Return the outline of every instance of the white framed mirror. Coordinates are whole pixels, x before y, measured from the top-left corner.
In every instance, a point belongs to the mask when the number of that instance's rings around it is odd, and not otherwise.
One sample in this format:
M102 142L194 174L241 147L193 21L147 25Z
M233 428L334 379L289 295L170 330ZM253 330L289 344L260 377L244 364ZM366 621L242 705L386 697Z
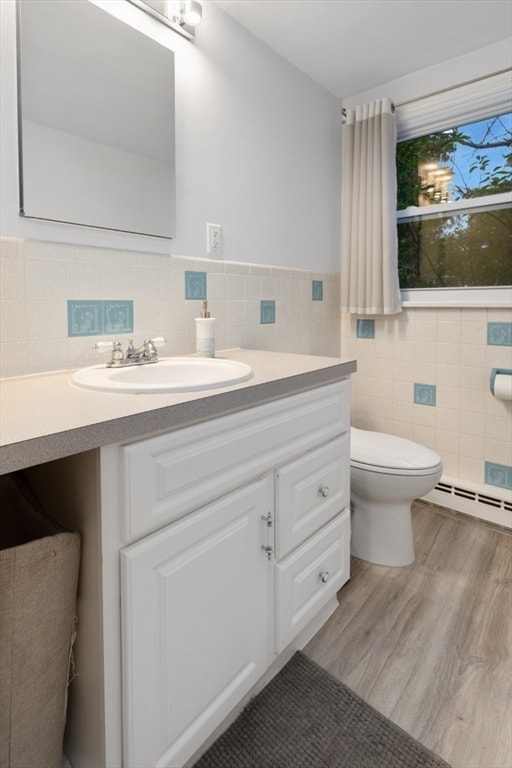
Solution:
M87 0L18 0L18 103L20 212L21 216L165 238L174 238L175 221L174 98L174 53Z

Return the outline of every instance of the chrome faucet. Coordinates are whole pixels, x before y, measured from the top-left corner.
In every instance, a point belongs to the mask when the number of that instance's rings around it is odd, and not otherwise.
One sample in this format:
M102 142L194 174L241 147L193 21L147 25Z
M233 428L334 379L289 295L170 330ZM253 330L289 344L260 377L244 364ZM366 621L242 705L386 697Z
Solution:
M108 368L117 367L121 367L139 365L158 362L157 346L161 346L166 343L166 339L159 337L151 339L145 339L143 343L136 349L131 339L125 353L123 351L121 341L105 342L98 342L94 348L99 352L112 351L111 360L106 364Z
M156 347L152 339L145 339L141 347L135 348L133 344L133 340L130 340L125 356L126 361L139 362L137 363L158 362L158 355Z

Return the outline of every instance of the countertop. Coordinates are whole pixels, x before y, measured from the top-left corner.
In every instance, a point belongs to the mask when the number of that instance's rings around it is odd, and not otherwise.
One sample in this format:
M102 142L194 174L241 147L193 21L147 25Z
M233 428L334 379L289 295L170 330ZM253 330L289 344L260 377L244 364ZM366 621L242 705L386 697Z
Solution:
M79 388L70 382L71 371L52 372L0 380L0 475L9 472L117 442L140 438L162 431L169 431L341 380L356 371L356 360L244 349L221 351L216 356L248 363L255 373L251 379L233 386L196 392L165 394L125 394L97 392Z

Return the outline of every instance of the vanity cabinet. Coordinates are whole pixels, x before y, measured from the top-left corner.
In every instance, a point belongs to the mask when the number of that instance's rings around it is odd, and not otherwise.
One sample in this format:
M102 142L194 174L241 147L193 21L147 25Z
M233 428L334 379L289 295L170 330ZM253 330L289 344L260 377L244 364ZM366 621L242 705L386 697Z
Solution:
M349 577L349 481L348 382L343 382L120 448L125 534L129 544L121 550L121 564L124 767L183 766L259 681L275 660L314 619Z
M171 423L143 439L120 442L31 468L28 472L34 490L65 524L82 532L83 549L78 602L79 623L75 652L77 677L71 686L65 750L75 768L139 768L188 766L260 688L313 636L337 607L336 591L349 579L349 486L350 380L346 378L206 420L198 412L195 424L173 429Z

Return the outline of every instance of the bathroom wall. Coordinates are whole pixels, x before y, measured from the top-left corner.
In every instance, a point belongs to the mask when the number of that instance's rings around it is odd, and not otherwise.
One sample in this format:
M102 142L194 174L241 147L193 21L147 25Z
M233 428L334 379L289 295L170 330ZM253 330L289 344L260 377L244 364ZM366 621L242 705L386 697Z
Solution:
M340 345L339 304L339 274L333 273L188 258L11 238L2 238L0 242L0 328L0 376L12 376L98 364L102 359L92 348L96 341L114 336L126 343L132 336L136 343L146 337L162 335L167 341L163 355L193 353L195 348L195 319L201 308L201 298L190 297L186 278L191 275L205 289L211 313L216 319L216 349L239 347L338 356ZM79 329L79 335L69 335L68 306L86 301L93 303L112 301L126 304L133 302L133 330L101 334Z
M466 488L476 488L490 496L512 501L511 487L512 481L512 402L495 399L490 391L490 373L493 368L512 368L512 311L507 309L464 308L408 308L395 318L360 319L347 315L342 316L342 354L358 358L358 372L353 376L352 401L352 421L355 426L386 432L417 441L435 450L441 456L444 467L443 481ZM495 521L511 525L509 512L494 515Z
M201 302L185 299L184 272L205 272L211 313L217 317L217 347L245 346L337 356L340 336L338 301L339 246L340 132L339 100L279 57L210 2L204 2L204 19L192 44L125 1L93 0L174 50L176 77L176 240L170 241L21 218L18 214L18 192L14 0L1 0L2 59L0 232L2 239L0 375L8 376L80 366L101 361L91 348L95 341L111 334L80 337L68 337L68 301L110 300L133 303L133 334L135 341L154 334L167 337L166 355L194 351L194 320ZM206 222L222 224L223 248L222 258L206 258ZM261 301L275 301L273 322L261 322ZM323 282L323 298L312 300L312 280Z
M448 306L424 307L407 305L401 314L393 317L360 318L342 315L342 355L357 357L359 370L353 377L353 422L356 426L388 432L422 443L440 453L444 466L443 482L450 487L450 495L435 491L435 501L500 524L512 526L512 403L495 399L490 392L490 374L494 367L512 369L512 309L476 306L458 307ZM409 74L403 78L345 100L344 105L353 106L383 95L390 96L396 104L509 67L511 63L512 40L508 40L438 66ZM505 502L498 508L485 502L485 496ZM476 502L462 495L468 490L475 492Z
M1 0L1 141L0 235L148 253L161 253L198 258L206 257L206 222L223 225L223 260L332 272L339 271L340 129L339 100L268 48L209 0L203 2L203 21L197 31L196 42L190 42L124 0L92 0L164 44L175 53L176 239L169 241L26 219L18 216L18 179L17 156L15 17L15 0ZM140 191L141 206L145 204L144 189Z

